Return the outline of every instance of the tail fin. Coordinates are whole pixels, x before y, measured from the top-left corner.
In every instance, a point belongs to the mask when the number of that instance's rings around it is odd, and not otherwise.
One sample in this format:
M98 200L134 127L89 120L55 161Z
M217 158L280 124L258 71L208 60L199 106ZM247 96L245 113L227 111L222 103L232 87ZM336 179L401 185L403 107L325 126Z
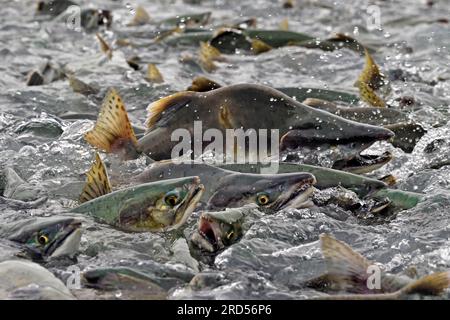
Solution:
M86 183L79 198L79 202L83 203L98 197L109 193L112 191L107 173L104 164L101 159L97 152L95 161L88 172L86 173L87 177Z
M369 275L367 272L368 268L373 264L361 255L353 250L349 245L339 241L328 235L325 234L320 236L322 253L326 262L329 279L332 279L341 290L356 292L363 292L367 291L367 280Z
M384 75L380 71L378 66L366 48L365 49L365 66L356 83L359 89L361 98L368 103L374 106L379 107L386 107L385 102L374 92L378 89L384 85Z
M84 135L85 140L91 145L109 153L125 152L127 156L134 157L137 153L137 140L130 122L124 105L120 97L115 89L110 89L105 98L102 104L97 121L93 129Z
M398 291L398 296L416 293L427 295L438 295L442 294L444 290L450 286L450 271L443 272L437 272L423 277L411 283Z

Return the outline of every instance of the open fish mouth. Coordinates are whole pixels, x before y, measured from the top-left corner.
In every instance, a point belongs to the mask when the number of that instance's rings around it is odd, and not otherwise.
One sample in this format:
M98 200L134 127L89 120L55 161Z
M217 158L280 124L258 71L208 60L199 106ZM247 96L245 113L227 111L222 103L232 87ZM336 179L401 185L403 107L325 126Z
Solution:
M210 252L214 252L219 250L225 247L221 239L220 226L218 222L212 219L203 213L200 218L199 223L198 230L194 233L192 237L192 241L200 248Z
M292 208L296 209L303 208L307 207L311 205L311 201L309 200L309 196L313 193L314 189L313 186L317 182L315 177L311 175L311 177L302 182L298 184L293 186L289 192L284 193L287 195L281 197L272 205L270 209L275 211L282 210L288 208Z
M177 208L175 214L175 219L174 224L166 228L166 231L170 231L176 229L180 226L184 224L188 218L196 208L197 204L201 198L205 189L203 184L199 184L200 180L201 179L197 179L195 184L193 184L189 190L188 194L183 201Z
M64 230L45 250L44 255L51 257L55 257L67 255L69 256L74 254L78 251L82 233L81 229L82 221L74 218L74 221L67 225Z
M363 155L359 154L352 158L343 160L339 160L334 163L332 168L357 174L361 174L370 172L376 170L380 168L392 160L393 156L389 151L387 151L380 155L372 155L374 154L367 155Z

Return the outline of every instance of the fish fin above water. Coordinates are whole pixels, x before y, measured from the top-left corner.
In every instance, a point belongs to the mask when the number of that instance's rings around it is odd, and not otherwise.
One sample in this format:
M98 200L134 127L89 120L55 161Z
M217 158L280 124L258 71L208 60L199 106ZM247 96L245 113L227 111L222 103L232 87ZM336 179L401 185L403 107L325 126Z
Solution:
M136 151L137 141L134 131L130 123L127 112L121 98L118 94L116 90L112 88L107 94L102 104L97 121L93 129L89 131L84 135L84 139L91 145L109 153L122 151L125 149L126 152Z
M383 99L381 99L369 85L363 82L359 82L358 85L360 93L361 99L371 105L375 107L379 107L383 108L387 106Z
M217 65L213 62L218 61L223 61L223 57L221 56L221 52L217 48L213 46L209 43L201 41L200 43L199 56L199 62L202 68L207 72L211 72L217 69Z
M367 49L364 49L365 55L365 64L364 68L355 84L359 89L361 98L368 103L373 106L378 107L386 107L385 102L374 92L385 85L384 76L377 65Z
M147 108L147 119L145 123L147 128L151 128L158 122L162 119L162 117L175 112L179 109L187 105L191 100L193 92L187 91L179 92L166 97L160 99L150 104Z
M105 166L98 153L96 153L96 157L94 163L86 174L87 178L86 183L83 188L82 192L79 198L79 202L83 203L93 199L109 193L112 191L110 183Z
M438 295L442 294L444 290L450 286L450 271L443 272L436 272L425 276L411 283L398 291L398 296L417 293L427 295Z
M210 91L221 87L221 85L214 81L205 77L201 76L198 76L193 79L191 86L190 86L186 89L189 91L203 92Z
M150 63L147 68L146 79L147 80L154 83L163 83L164 81L164 79L161 73L155 64Z
M285 31L289 31L289 22L288 18L286 18L282 20L279 25L279 29Z
M110 46L102 36L98 33L96 33L96 36L100 45L100 48L102 52L106 55L109 60L113 59L112 58L112 49Z
M258 54L266 52L272 50L273 48L269 45L263 41L258 39L252 39L251 43L252 51L254 54Z
M326 263L328 276L341 290L350 291L363 291L367 290L368 268L373 264L363 256L353 250L349 245L337 240L329 235L325 234L320 236L322 254L323 254ZM358 290L359 287L362 290Z
M131 26L137 26L147 24L151 21L151 19L147 11L142 6L138 6L135 11L135 13L132 20L128 25Z

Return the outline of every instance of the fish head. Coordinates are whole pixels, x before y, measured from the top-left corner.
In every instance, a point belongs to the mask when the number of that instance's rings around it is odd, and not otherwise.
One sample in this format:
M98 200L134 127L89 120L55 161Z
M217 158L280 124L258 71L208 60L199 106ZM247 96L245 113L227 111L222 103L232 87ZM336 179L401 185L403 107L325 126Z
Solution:
M281 137L280 146L281 151L299 148L306 148L312 150L320 149L325 150L333 148L338 148L342 154L342 158L349 158L357 155L377 141L389 140L395 135L392 131L382 127L351 121L323 110L312 108L303 104L297 104L295 108L302 108L301 112L296 112L302 115L293 119L292 129Z
M300 172L298 173L270 174L232 174L222 179L214 194L210 198L207 205L208 209L217 210L240 207L251 204L255 204L264 211L272 212L287 208L300 208L309 204L309 196L312 192L312 186L317 182L313 174Z
M43 259L64 256L72 256L78 251L82 232L81 228L82 220L77 218L60 216L58 217L43 217L28 219L24 221L20 221L7 228L9 235L7 239L23 244L32 257L36 259Z
M242 236L243 232L242 225L244 219L244 215L240 209L230 209L225 211L211 212L203 212L200 217L197 230L192 236L191 241L199 248L213 253L223 249L238 241Z
M174 179L170 179L141 185L137 187L132 199L125 201L120 210L119 215L119 226L127 230L134 231L168 231L176 229L183 225L187 219L195 209L204 191L204 187L200 182L199 176Z

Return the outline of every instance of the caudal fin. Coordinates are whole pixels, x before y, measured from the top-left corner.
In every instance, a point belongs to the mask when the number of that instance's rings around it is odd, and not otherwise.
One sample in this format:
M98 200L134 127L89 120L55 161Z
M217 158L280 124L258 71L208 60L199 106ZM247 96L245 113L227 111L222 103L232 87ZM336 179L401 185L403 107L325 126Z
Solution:
M355 292L363 292L367 291L367 280L369 275L367 272L368 268L373 264L364 257L352 249L349 245L337 240L329 235L324 234L320 236L321 246L322 253L326 262L328 278L332 280L340 290Z
M86 183L79 198L79 202L83 203L93 199L109 193L112 191L107 173L104 164L101 159L97 152L95 161L88 172L86 173L87 177Z
M88 132L84 135L85 140L91 145L109 153L116 153L125 152L126 158L134 158L137 153L137 140L130 122L124 105L120 97L115 89L111 89L106 96L102 104L97 121L93 129Z
M417 293L427 295L438 295L442 294L444 290L450 286L450 271L443 272L437 272L423 277L411 283L398 291L398 295L400 296Z
M356 82L357 87L359 88L361 99L373 106L378 107L385 107L386 105L384 101L377 95L375 91L384 85L384 75L381 73L379 68L370 54L367 49L364 49L365 53L365 66L358 79Z

